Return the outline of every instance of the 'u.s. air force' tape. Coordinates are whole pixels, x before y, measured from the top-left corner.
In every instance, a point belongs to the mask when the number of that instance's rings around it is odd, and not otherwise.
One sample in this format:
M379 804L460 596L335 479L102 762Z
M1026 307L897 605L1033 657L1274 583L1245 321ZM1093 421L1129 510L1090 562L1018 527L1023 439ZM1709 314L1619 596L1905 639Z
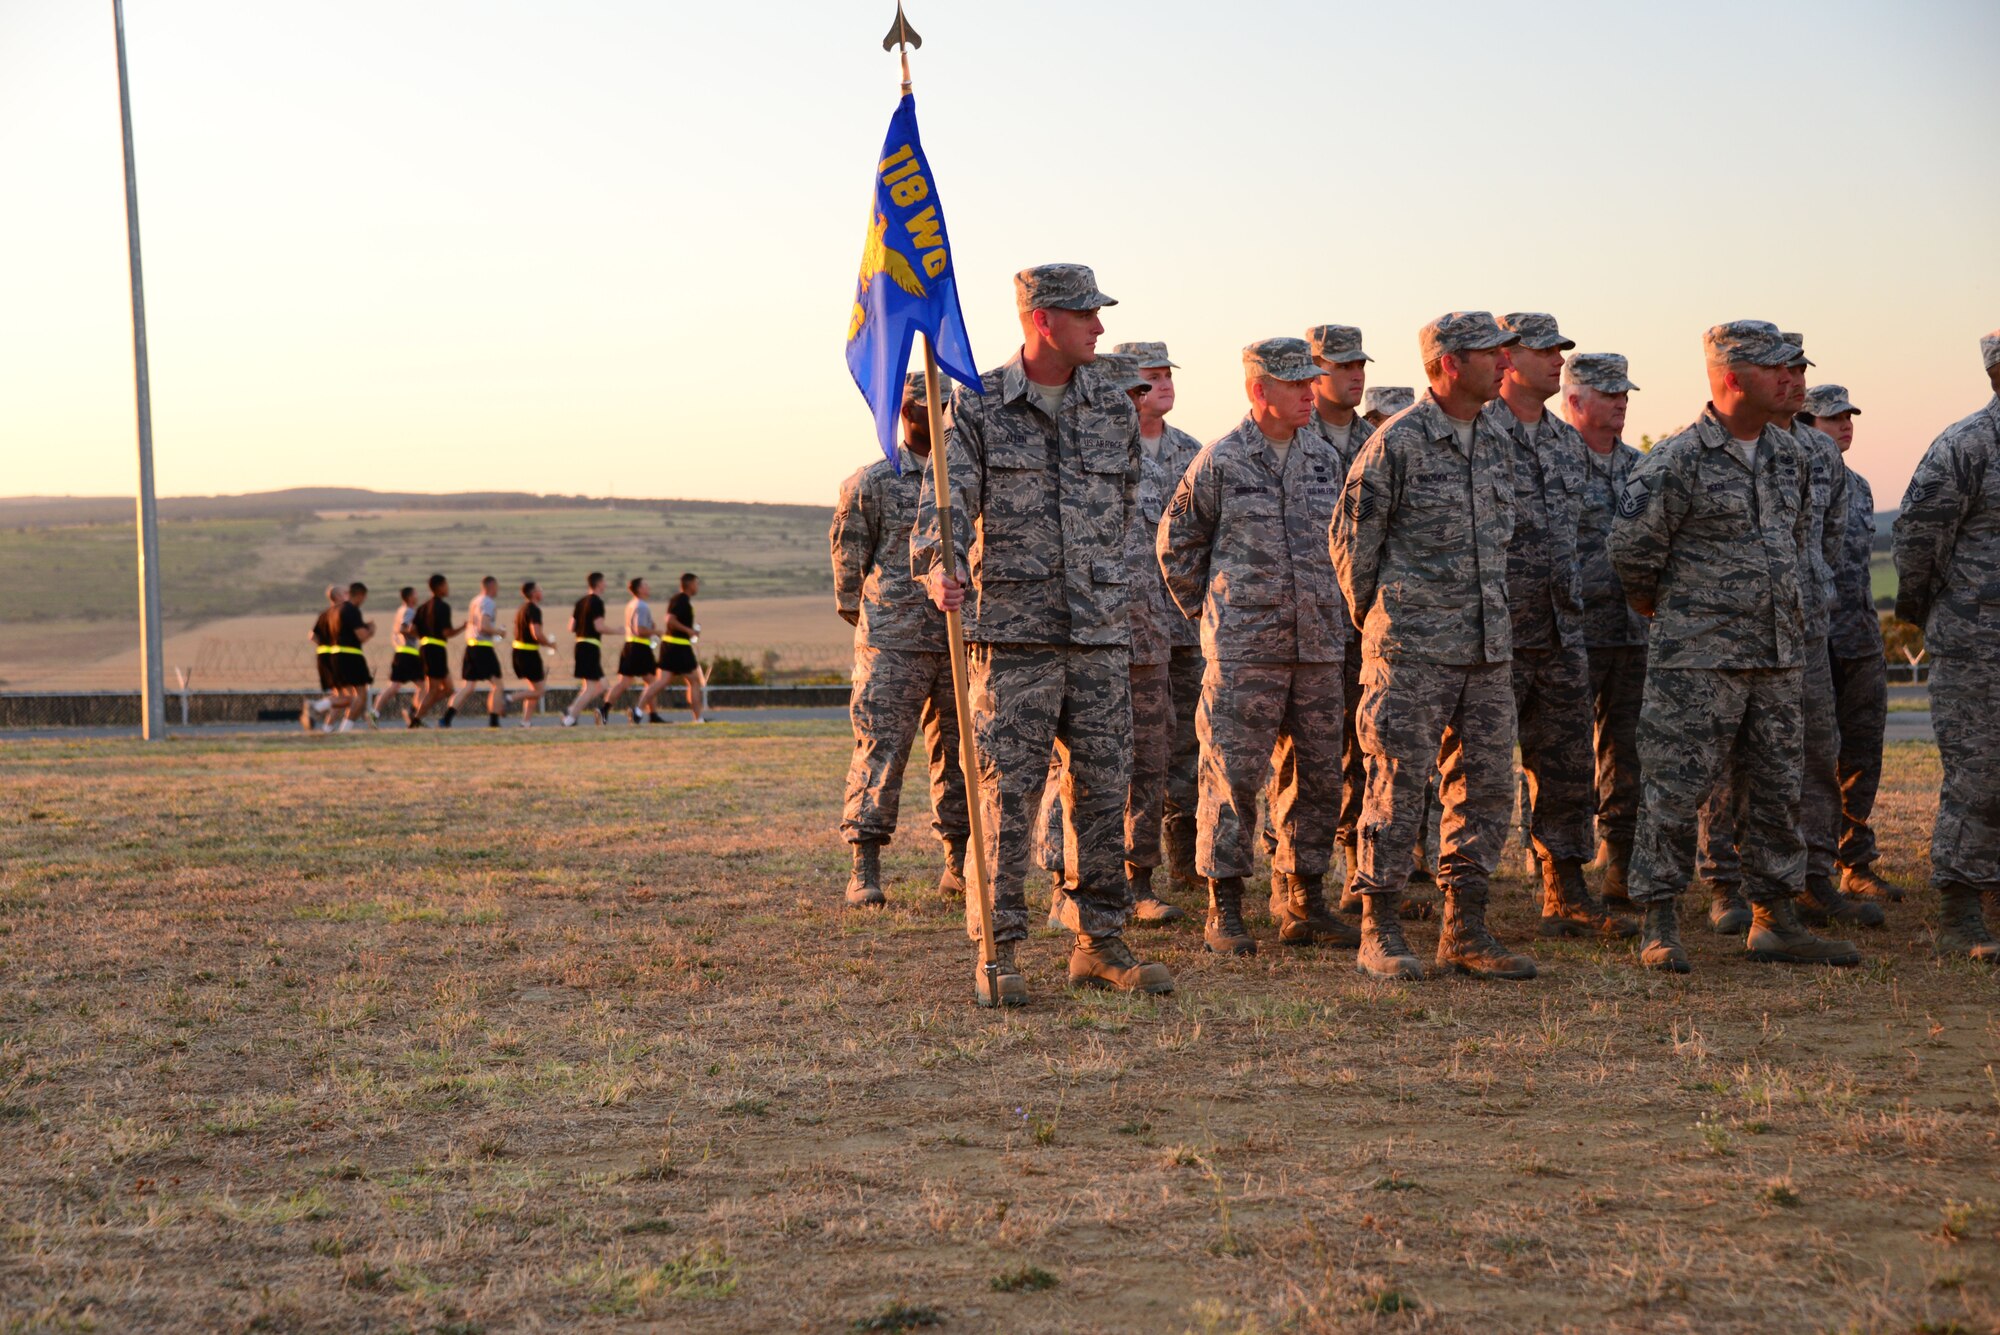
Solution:
M1650 496L1649 488L1644 481L1635 479L1629 482L1619 497L1618 510L1619 516L1626 519L1635 519L1644 512Z

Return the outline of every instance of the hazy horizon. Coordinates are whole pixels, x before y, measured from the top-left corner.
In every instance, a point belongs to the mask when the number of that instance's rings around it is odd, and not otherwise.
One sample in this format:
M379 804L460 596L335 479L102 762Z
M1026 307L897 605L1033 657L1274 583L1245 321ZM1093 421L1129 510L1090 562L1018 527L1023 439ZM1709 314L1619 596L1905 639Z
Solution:
M1844 383L1864 410L1851 459L1889 510L1925 444L1988 398L1976 340L2000 322L2000 273L1988 235L2000 194L1986 138L2000 6L1953 0L1909 9L1863 0L1625 8L1560 1L1530 13L1462 2L1341 9L1277 0L1251 13L1171 0L1135 12L1032 0L998 11L912 0L918 104L980 366L1000 366L1018 346L1010 274L1047 259L1090 262L1114 297L1104 342L1164 338L1182 366L1176 425L1210 440L1241 417L1240 346L1330 320L1364 328L1374 383L1420 385L1415 330L1442 309L1551 310L1582 349L1626 352L1636 381L1628 438L1672 431L1702 407L1701 330L1751 315L1805 332L1815 381ZM611 0L554 11L518 0L292 11L235 0L129 0L128 19L161 496L236 495L305 485L829 504L840 479L875 455L870 420L842 359L870 169L896 95L896 60L879 46L894 0L699 8ZM0 172L24 206L0 212L0 442L16 494L118 496L135 477L124 213L109 5L11 0L0 13Z

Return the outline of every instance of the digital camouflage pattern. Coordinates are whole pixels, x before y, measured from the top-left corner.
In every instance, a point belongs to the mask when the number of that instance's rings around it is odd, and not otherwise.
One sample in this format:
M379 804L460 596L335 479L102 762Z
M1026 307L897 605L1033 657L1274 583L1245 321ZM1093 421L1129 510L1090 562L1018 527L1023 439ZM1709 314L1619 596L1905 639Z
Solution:
M1567 360L1564 369L1565 380L1605 394L1628 393L1640 388L1629 379L1629 363L1624 355L1612 353L1576 353Z
M1412 406L1417 398L1413 388L1401 386L1369 386L1364 391L1360 412L1364 415L1376 413L1392 416Z
M1852 413L1858 416L1861 410L1851 402L1847 389L1843 386L1831 383L1814 386L1808 389L1801 412L1816 418L1828 418L1844 413Z
M1881 650L1857 657L1835 656L1831 661L1839 741L1837 774L1840 806L1840 831L1836 857L1841 866L1858 870L1868 868L1880 854L1872 826L1872 812L1881 782L1887 707L1887 665Z
M1807 553L1815 578L1804 587L1807 641L1827 639L1832 613L1837 597L1836 574L1844 550L1849 501L1847 494L1848 472L1836 442L1816 428L1800 423L1791 428L1810 459L1812 512Z
M1504 571L1514 520L1514 495L1509 463L1512 441L1496 433L1484 414L1475 421L1470 455L1459 447L1449 418L1429 391L1418 403L1382 424L1361 449L1349 471L1330 537L1331 555L1347 604L1361 625L1365 658L1461 665L1506 663L1513 655Z
M1791 340L1772 323L1759 320L1736 320L1713 326L1704 333L1704 348L1730 362L1766 366L1787 366L1803 359L1799 344Z
M1521 345L1530 349L1543 350L1554 348L1569 350L1576 348L1576 343L1562 334L1555 316L1542 312L1516 312L1502 316L1498 322L1500 327L1516 335Z
M1846 469L1847 515L1835 571L1834 605L1831 616L1829 638L1833 653L1841 658L1882 657L1884 643L1872 588L1871 556L1875 532L1872 487L1857 471Z
M1053 422L1035 402L1019 353L1002 368L986 373L980 385L955 387L944 434L953 491L956 569L970 583L962 619L967 641L1128 647L1130 640L1130 584L1127 547L1139 474L1137 414L1127 395L1089 365L1076 370ZM911 572L926 583L938 566L940 531L934 487L935 469L926 470L911 547Z
M2000 628L2000 394L1978 411L1950 427L1929 446L1906 490L1893 530L1894 558L1898 576L1896 616L1924 629L1926 648L1933 657L1994 657Z
M1174 646L1200 645L1199 622L1183 615L1167 586L1157 555L1158 538L1168 505L1201 446L1190 434L1168 425L1156 442L1141 441L1141 473L1136 496L1133 534L1128 554L1132 572L1134 612L1133 650L1135 663L1166 663Z
M1339 453L1310 427L1294 435L1283 460L1249 416L1238 426L1203 449L1183 475L1159 531L1157 554L1170 593L1184 615L1200 615L1202 648L1210 662L1339 663L1344 651L1346 615L1327 550L1326 531L1341 491Z
M963 847L968 831L967 796L959 760L959 730L949 657L944 651L915 651L856 644L850 709L855 745L847 775L841 828L846 841L889 843L897 828L904 774L913 741L921 730L929 764L933 829L940 839Z
M1802 446L1790 432L1764 426L1753 450L1733 441L1710 405L1696 422L1658 443L1631 474L1622 493L1609 544L1611 560L1628 597L1652 600L1656 609L1649 636L1649 669L1794 667L1804 663L1806 589L1815 577L1807 542L1812 533L1811 466Z
M1896 614L1924 629L1931 658L1932 717L1944 773L1932 845L1932 884L2000 890L2000 666L2000 544L2000 395L1977 412L1950 427L1930 445L1911 480L1894 526L1894 556L1899 578ZM1995 364L1993 347L1984 340L1989 368Z
M1357 734L1366 759L1366 788L1357 841L1359 866L1354 888L1358 894L1400 893L1407 883L1425 811L1426 786L1436 774L1443 811L1435 874L1441 889L1482 893L1498 865L1512 812L1515 710L1509 664L1451 665L1369 656L1364 662Z
M1131 867L1158 867L1161 862L1161 827L1174 723L1168 665L1133 665L1129 671L1132 715L1132 777L1125 806L1124 829L1124 862ZM1060 795L1062 767L1059 757L1052 754L1043 798L1036 861L1045 871L1064 872L1067 880L1074 878L1075 842Z
M1642 791L1637 739L1647 668L1646 645L1593 646L1587 650L1594 737L1594 759L1597 831L1599 838L1629 851L1635 839Z
M901 475L884 459L862 467L841 484L829 534L837 609L856 625L856 647L942 653L946 645L945 618L910 572L909 542L928 463L900 447Z
M1062 767L1062 798L1074 840L1074 884L1061 912L1067 929L1095 937L1120 935L1129 910L1123 867L1125 810L1132 778L1130 670L1125 648L979 643L969 646L969 689L980 775L980 800L989 864L993 869L995 939L1000 942L1025 940L1029 924L1024 882L1035 850L1037 822L1053 750Z
M1164 842L1178 864L1192 872L1198 818L1199 746L1197 714L1206 660L1198 644L1173 648L1168 674L1174 714L1174 735L1169 760L1162 833Z
M1631 608L1609 552L1609 541L1620 497L1632 473L1646 457L1639 450L1619 440L1608 454L1599 454L1585 446L1582 457L1583 486L1578 507L1577 560L1583 605L1582 624L1584 641L1587 647L1645 646L1648 636L1647 621Z
M1112 352L1119 354L1130 355L1137 359L1137 364L1144 369L1177 368L1178 364L1169 359L1167 343L1155 341L1125 342L1114 345Z
M1015 276L1017 310L1024 311L1047 308L1077 310L1092 310L1118 305L1117 301L1099 289L1092 269L1086 265L1071 263L1050 263L1021 270Z
M1324 875L1329 867L1339 804L1339 740L1342 728L1343 696L1340 662L1276 663L1236 661L1208 663L1196 720L1201 744L1196 868L1205 878L1246 877L1255 872L1255 838L1258 794L1271 785L1270 818L1277 842L1271 869L1291 875Z
M1983 364L1989 372L2000 364L2000 329L1981 337L1980 342Z
M1588 652L1581 644L1516 650L1510 669L1517 712L1517 737L1525 786L1523 817L1534 851L1544 860L1590 861L1595 851L1593 824L1597 803L1593 733L1593 714Z
M1306 336L1312 356L1330 363L1340 364L1375 360L1363 350L1363 333L1358 327L1336 324L1326 324L1313 327L1307 331Z
M1454 311L1435 318L1419 330L1420 357L1426 365L1445 354L1482 350L1506 346L1518 341L1518 335L1502 328L1488 311Z
M1285 336L1256 341L1242 350L1242 364L1247 374L1265 376L1283 381L1294 382L1317 379L1324 371L1314 362L1311 346L1306 340Z
M1643 796L1629 884L1630 896L1638 903L1670 900L1686 887L1695 859L1699 808L1732 764L1745 801L1740 849L1745 894L1755 903L1792 898L1802 888L1806 862L1798 826L1800 781L1804 746L1800 692L1802 669L1680 669L1651 667L1647 675L1638 736Z
M1838 774L1840 739L1830 657L1822 650L1809 652L1801 676L1802 746L1799 782L1799 831L1806 853L1806 874L1831 876L1835 872L1841 808ZM1696 871L1707 881L1736 882L1742 879L1742 857L1738 844L1747 815L1750 794L1739 788L1740 768L1733 762L1725 765L1720 779L1699 813Z

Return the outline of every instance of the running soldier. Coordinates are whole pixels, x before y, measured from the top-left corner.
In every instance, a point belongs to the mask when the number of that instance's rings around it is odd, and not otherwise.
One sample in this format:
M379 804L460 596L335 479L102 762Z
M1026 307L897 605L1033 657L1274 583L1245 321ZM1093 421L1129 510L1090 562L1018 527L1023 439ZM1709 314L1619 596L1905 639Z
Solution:
M692 601L699 591L698 575L684 572L679 578L677 592L669 599L665 614L665 628L660 638L657 677L642 695L640 705L651 722L661 722L654 710L654 701L672 684L679 683L685 686L693 723L699 724L705 721L705 682L694 648L699 639L700 627L695 618Z
M1674 901L1692 874L1698 806L1732 765L1747 806L1742 853L1753 917L1747 943L1751 959L1852 966L1861 956L1849 942L1822 940L1801 924L1795 900L1805 874L1798 816L1804 745L1801 694L1812 580L1813 471L1806 445L1776 425L1785 409L1796 350L1766 321L1744 320L1713 326L1704 339L1711 400L1698 420L1657 444L1626 482L1610 538L1610 556L1632 608L1652 619L1647 677L1638 735L1643 794L1630 882L1632 899L1645 909L1640 958L1646 968L1686 974L1691 967L1680 939Z
M1123 814L1131 779L1130 624L1127 545L1139 473L1138 422L1128 396L1090 368L1102 327L1096 312L1111 303L1085 265L1055 264L1020 271L1015 282L1024 346L1004 367L954 391L946 439L956 518L952 532L941 532L932 472L928 472L912 544L912 566L942 610L965 608L975 737L981 770L982 815L995 882L994 936L999 965L998 995L982 995L984 1004L1021 1004L1027 997L1014 946L1028 934L1024 882L1031 859L1037 796L1045 783L1051 746L1063 754L1065 800L1077 842L1077 883L1067 902L1065 925L1077 934L1067 970L1071 983L1164 993L1174 986L1166 966L1138 961L1122 937L1129 910L1122 868ZM940 543L952 543L961 578L946 579L938 561Z
M1160 566L1182 615L1200 615L1206 665L1198 716L1201 751L1197 868L1210 885L1204 944L1218 954L1252 954L1257 948L1241 917L1245 878L1254 873L1257 799L1277 769L1270 910L1283 944L1358 944L1359 934L1325 902L1323 887L1338 821L1345 615L1325 540L1344 478L1344 458L1314 429L1315 384L1325 373L1302 338L1272 338L1248 345L1242 353L1249 412L1239 425L1197 454L1174 494L1156 540Z
M342 698L342 719L337 731L350 732L357 718L365 715L368 702L368 689L373 680L366 661L364 646L374 633L373 622L366 620L362 611L368 592L366 585L357 581L348 586L346 599L335 609L335 672Z
M1896 615L1924 630L1931 661L1930 692L1943 778L1931 844L1932 882L1941 896L1937 952L2000 964L2000 947L1983 918L1981 896L2000 893L2000 616L1996 616L1995 590L2000 588L2000 329L1980 339L1984 365L1994 396L1981 409L1950 427L1929 446L1909 485L1893 527L1894 557L1899 579Z
M1841 551L1835 574L1835 597L1830 620L1829 645L1837 717L1840 832L1837 850L1843 894L1900 902L1903 889L1883 879L1874 868L1879 852L1870 820L1880 783L1887 707L1887 681L1884 642L1872 592L1871 555L1875 531L1872 489L1866 480L1846 462L1860 410L1849 401L1845 387L1829 384L1810 388L1802 415L1838 445L1845 466L1848 504Z
M1481 411L1497 392L1515 335L1478 310L1442 315L1419 331L1420 347L1430 387L1423 400L1384 423L1362 449L1349 473L1329 539L1347 607L1362 630L1364 662L1357 733L1365 755L1367 784L1359 827L1357 892L1364 898L1359 970L1380 978L1422 978L1425 970L1402 936L1396 903L1407 883L1428 779L1439 771L1444 815L1436 875L1445 900L1437 963L1484 977L1532 979L1535 961L1503 947L1486 925L1487 899L1512 812L1515 711L1511 685L1511 629L1504 565L1515 518L1508 441Z
M389 680L378 694L370 712L372 717L379 719L381 711L398 696L405 685L411 686L414 694L421 691L424 677L415 624L415 588L404 585L399 591L399 603L392 625L392 654ZM406 724L411 714L407 706L404 712Z
M1584 636L1594 728L1595 810L1598 834L1605 856L1603 898L1608 905L1629 907L1628 879L1641 795L1637 734L1646 674L1647 622L1630 607L1607 548L1620 494L1644 454L1621 439L1630 393L1638 388L1629 378L1626 357L1607 353L1578 353L1569 358L1562 375L1565 416L1585 445L1578 513L1577 561L1582 587Z
M639 685L643 690L659 671L655 651L657 640L654 617L649 602L649 583L642 577L634 577L628 583L629 600L623 613L622 626L624 641L619 658L617 674L606 691L600 711L605 713L618 706L628 685ZM646 721L639 708L635 707L629 710L630 721L636 725Z
M544 630L541 605L544 596L536 581L528 580L521 585L523 601L514 617L511 647L511 663L514 673L529 688L523 693L521 727L529 727L545 692L547 675L543 655L545 649L553 649L554 643Z
M325 591L327 604L315 619L308 638L314 647L317 677L322 695L302 705L299 718L302 729L309 733L314 731L314 714L328 714L324 731L332 731L331 712L342 696L335 659L336 619L339 607L346 597L346 591L337 585L329 585Z
M488 728L498 728L505 708L505 697L500 662L494 644L497 621L497 579L490 575L482 578L479 594L472 599L464 629L467 637L461 665L461 684L450 700L438 725L448 729L463 703L484 683L488 683Z
M607 724L611 706L604 699L604 672L602 662L602 640L606 627L606 609L602 595L605 577L601 571L591 571L587 577L587 592L573 607L570 628L574 641L574 674L580 682L578 693L562 715L562 727L575 726L581 713L595 702L599 725Z
M851 719L856 743L846 778L841 833L851 846L853 869L844 897L850 907L886 904L880 876L880 852L896 831L905 768L913 740L922 731L929 765L933 831L944 847L945 861L938 893L963 896L968 820L954 689L944 619L909 573L909 540L932 447L924 375L915 372L906 378L901 414L903 441L896 467L880 459L855 472L841 486L829 534L837 611L855 630Z
M425 678L424 686L409 717L409 728L421 728L423 715L430 705L450 696L453 690L448 654L448 641L465 631L465 625L452 625L452 610L447 599L450 591L448 581L443 574L433 574L427 582L431 597L416 609L414 621Z
M1501 317L1500 327L1516 335L1497 399L1483 410L1488 426L1509 442L1508 467L1516 505L1505 576L1511 619L1512 673L1524 790L1520 803L1530 851L1542 883L1541 935L1551 937L1597 934L1626 938L1637 934L1636 922L1610 913L1587 886L1582 870L1593 854L1594 776L1591 691L1578 546L1579 513L1589 450L1571 426L1544 409L1560 388L1565 353L1575 347L1546 312L1515 312Z
M1169 645L1168 674L1174 722L1160 832L1166 864L1176 880L1189 891L1205 896L1207 890L1194 867L1198 816L1198 743L1196 719L1204 663L1198 622L1183 617L1164 586L1153 546L1166 505L1202 443L1164 419L1177 402L1173 363L1163 342L1132 342L1115 345L1113 352L1134 357L1149 391L1137 399L1142 463L1138 508L1147 530L1144 540L1144 576L1134 574L1142 583L1148 580L1157 588ZM1133 916L1142 921L1174 921L1185 915L1158 895L1148 882L1149 894L1134 901Z

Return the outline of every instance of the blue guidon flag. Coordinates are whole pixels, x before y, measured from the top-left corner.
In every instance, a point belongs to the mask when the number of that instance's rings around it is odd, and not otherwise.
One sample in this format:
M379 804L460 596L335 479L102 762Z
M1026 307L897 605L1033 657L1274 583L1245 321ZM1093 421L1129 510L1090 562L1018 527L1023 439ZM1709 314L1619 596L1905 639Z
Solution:
M883 455L899 469L898 430L904 378L916 333L927 333L940 369L960 383L980 383L959 303L944 218L934 179L920 142L913 96L905 92L892 118L876 170L867 233L848 330L846 356L853 378L873 411Z

